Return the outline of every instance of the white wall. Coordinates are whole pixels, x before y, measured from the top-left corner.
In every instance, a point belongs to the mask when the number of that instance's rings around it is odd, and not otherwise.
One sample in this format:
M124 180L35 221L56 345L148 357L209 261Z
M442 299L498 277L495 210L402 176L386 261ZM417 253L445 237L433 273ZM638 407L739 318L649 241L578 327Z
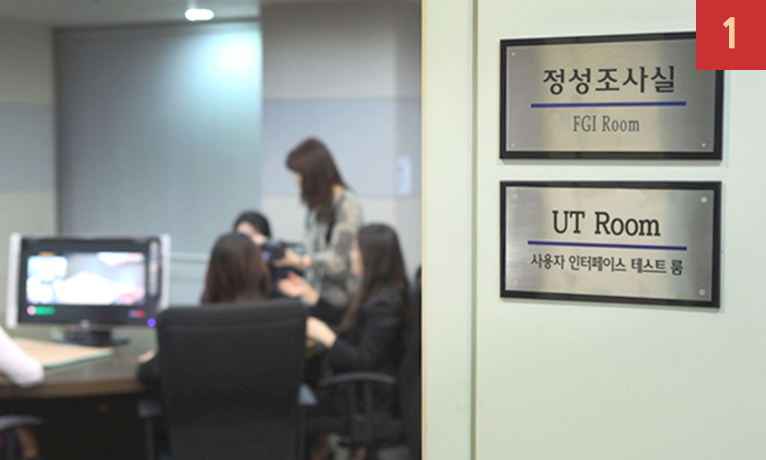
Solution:
M53 105L54 97L52 41L51 31L48 27L5 20L0 20L0 102L5 105L16 104L24 106L36 106L49 107Z
M423 190L423 325L422 350L423 366L423 458L434 460L462 460L473 458L473 384L474 290L472 280L474 276L473 173L473 46L470 40L473 33L473 1L458 1L424 0L423 5Z
M26 233L47 234L56 232L55 149L54 97L52 36L49 28L40 26L0 20L0 312L4 312L8 261L8 240L10 233L17 231Z
M428 459L470 458L571 459L718 459L763 457L766 399L762 389L766 384L766 316L759 288L765 273L759 261L766 258L766 245L760 235L766 220L759 203L766 193L762 178L766 160L762 153L761 113L766 103L766 74L762 71L727 71L724 110L724 160L720 163L499 161L499 40L509 38L695 30L695 3L687 0L628 2L547 0L542 2L478 0L475 13L471 6L426 2L425 169L425 292L426 444ZM548 301L499 299L499 180L537 180L719 180L723 181L722 294L720 311ZM440 253L447 210L440 207L455 187L470 193L471 204L461 203L450 211L459 243L450 258ZM468 259L473 273L463 282L444 273L450 260L459 264ZM442 350L446 346L457 356L454 362L448 363ZM439 151L452 138L461 145ZM446 37L446 24L453 29L452 41ZM443 420L450 412L456 419L450 423ZM451 452L440 446L447 439Z
M303 239L305 208L300 204L298 192L285 165L286 154L306 137L315 136L324 140L332 152L344 179L361 199L366 221L387 222L399 231L409 271L413 271L420 261L420 13L418 4L393 1L389 2L334 2L264 5L262 12L264 43L264 148L262 209L270 219L275 237L299 241ZM398 179L397 162L399 157L409 158L413 166L411 192L401 194L397 188Z

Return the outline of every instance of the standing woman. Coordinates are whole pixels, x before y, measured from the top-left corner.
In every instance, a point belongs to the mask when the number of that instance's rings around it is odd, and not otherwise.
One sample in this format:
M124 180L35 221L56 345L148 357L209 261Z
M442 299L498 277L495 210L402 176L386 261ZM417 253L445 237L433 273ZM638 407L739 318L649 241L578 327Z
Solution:
M359 279L351 273L349 256L352 245L363 219L361 207L357 197L351 192L343 181L326 146L319 139L311 138L303 142L289 153L286 163L288 168L294 173L296 183L301 189L301 199L308 209L305 226L305 236L307 253L301 256L288 249L284 258L275 262L275 265L293 266L306 272L307 280L327 301L337 306L347 306L357 289Z

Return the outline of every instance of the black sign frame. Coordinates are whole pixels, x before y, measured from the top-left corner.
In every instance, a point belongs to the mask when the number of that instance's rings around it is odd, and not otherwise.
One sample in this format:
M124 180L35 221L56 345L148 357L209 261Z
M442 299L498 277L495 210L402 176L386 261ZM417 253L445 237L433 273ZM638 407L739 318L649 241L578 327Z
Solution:
M564 160L569 159L614 160L699 160L721 161L723 148L723 116L724 70L715 70L714 134L713 151L686 152L660 151L621 151L617 152L599 151L546 151L538 150L532 151L508 150L506 143L507 125L506 101L507 95L506 81L507 73L507 48L516 46L574 44L628 42L689 39L696 39L696 32L675 32L671 33L591 36L564 37L531 39L505 39L500 41L500 154L501 160L526 159Z
M648 181L644 182L622 181L500 181L500 298L544 299L566 301L635 304L691 307L720 308L720 286L721 268L720 264L721 248L721 197L722 183L718 181L698 181L690 182ZM712 266L711 301L698 301L671 299L558 293L552 293L529 291L518 291L506 289L506 218L506 191L508 186L554 188L592 188L615 189L654 189L677 190L709 190L714 192Z

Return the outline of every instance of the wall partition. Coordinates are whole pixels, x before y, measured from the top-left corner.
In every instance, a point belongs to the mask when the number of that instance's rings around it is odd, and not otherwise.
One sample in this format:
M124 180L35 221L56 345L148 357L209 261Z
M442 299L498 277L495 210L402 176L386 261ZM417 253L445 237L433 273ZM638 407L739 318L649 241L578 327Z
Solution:
M424 118L425 435L426 457L442 459L680 459L758 458L766 451L763 438L766 374L764 361L766 316L760 290L764 271L757 262L766 256L766 248L760 235L765 213L752 211L765 192L761 173L766 166L759 134L759 114L766 100L763 71L733 71L724 73L723 160L504 160L500 158L500 40L623 34L684 32L695 31L695 3L683 0L612 3L604 0L531 2L496 0L442 2L426 0ZM501 181L699 181L722 182L720 308L685 307L524 298L501 298L500 272L501 268Z
M9 235L15 231L30 234L50 234L56 231L56 205L54 115L55 109L52 34L48 27L0 20L0 312L4 312L7 277Z
M228 230L239 211L259 206L261 182L260 165L261 128L261 33L257 22L233 23L58 31L55 36L58 95L58 170L61 233L117 234L138 235L170 233L173 239L173 279L170 302L196 302L201 292L202 271L208 253L218 235Z

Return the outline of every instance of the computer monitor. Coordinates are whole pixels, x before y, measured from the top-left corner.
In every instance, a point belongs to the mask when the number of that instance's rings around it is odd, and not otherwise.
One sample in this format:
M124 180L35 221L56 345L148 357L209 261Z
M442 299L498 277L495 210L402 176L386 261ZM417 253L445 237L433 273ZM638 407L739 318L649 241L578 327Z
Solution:
M112 339L111 327L119 325L154 327L157 314L168 305L170 237L166 234L158 237L140 238L26 237L17 233L10 236L10 243L6 319L7 328L14 328L20 324L43 324L73 326L65 331L62 341L101 346L125 343L127 339Z

